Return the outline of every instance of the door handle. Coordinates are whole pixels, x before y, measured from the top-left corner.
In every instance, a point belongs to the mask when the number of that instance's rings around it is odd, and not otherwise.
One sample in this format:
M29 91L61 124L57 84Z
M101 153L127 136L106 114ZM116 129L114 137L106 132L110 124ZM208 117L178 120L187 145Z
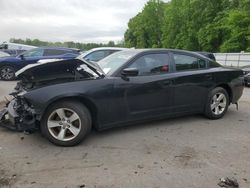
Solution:
M211 74L206 74L208 75L205 75L206 80L212 80L213 78Z
M167 81L163 81L163 85L166 86L168 86L172 84L172 81L170 80L165 80Z

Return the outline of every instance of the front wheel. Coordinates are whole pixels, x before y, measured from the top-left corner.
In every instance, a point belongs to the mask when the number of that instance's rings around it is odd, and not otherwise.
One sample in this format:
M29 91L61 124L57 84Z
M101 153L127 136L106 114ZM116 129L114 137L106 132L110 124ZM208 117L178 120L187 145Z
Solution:
M0 68L0 75L1 79L7 81L11 81L15 79L15 69L13 67L9 66L4 66Z
M227 111L229 104L229 97L227 92L224 88L218 87L214 89L209 93L207 102L205 108L205 115L210 119L219 119L223 117Z
M57 145L62 146L73 146L78 144L84 139L91 129L91 117L88 109L82 104L78 102L74 101L62 101L64 102L57 103L53 105L48 109L43 118L41 124L41 130L43 134L47 137L49 141Z

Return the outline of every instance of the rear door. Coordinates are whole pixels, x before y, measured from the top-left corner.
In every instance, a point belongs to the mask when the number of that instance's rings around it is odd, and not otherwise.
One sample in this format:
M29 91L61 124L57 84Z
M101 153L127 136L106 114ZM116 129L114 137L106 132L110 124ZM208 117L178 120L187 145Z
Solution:
M209 89L214 83L213 76L209 71L207 64L208 64L208 61L192 54L184 53L179 53L175 52L171 54L171 55L175 70L173 86L174 90L174 109L173 111L177 113L182 112L199 111L203 110L207 97Z

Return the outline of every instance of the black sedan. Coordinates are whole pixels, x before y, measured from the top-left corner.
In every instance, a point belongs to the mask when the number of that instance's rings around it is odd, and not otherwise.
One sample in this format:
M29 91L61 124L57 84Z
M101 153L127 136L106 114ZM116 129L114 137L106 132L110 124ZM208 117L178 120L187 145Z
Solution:
M72 146L81 142L93 127L100 130L151 120L173 117L190 114L202 114L211 119L218 119L224 116L230 104L237 104L243 92L243 70L224 68L212 60L196 53L185 51L161 49L163 50L129 50L116 53L104 59L97 64L78 59L59 61L50 61L26 67L16 74L21 80L12 94L14 98L0 114L1 124L10 128L18 130L29 130L40 128L43 134L54 144L64 146Z

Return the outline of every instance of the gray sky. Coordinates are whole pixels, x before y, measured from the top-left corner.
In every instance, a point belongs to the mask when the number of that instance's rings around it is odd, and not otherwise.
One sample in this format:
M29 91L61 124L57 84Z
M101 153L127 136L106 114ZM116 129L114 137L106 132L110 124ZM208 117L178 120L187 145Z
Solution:
M118 41L122 39L123 35L126 30L129 19L137 14L143 7L147 0L0 0L0 42L7 41L11 38L30 38L32 39L37 38L41 40L56 41L67 41L92 42L106 42L111 40Z

